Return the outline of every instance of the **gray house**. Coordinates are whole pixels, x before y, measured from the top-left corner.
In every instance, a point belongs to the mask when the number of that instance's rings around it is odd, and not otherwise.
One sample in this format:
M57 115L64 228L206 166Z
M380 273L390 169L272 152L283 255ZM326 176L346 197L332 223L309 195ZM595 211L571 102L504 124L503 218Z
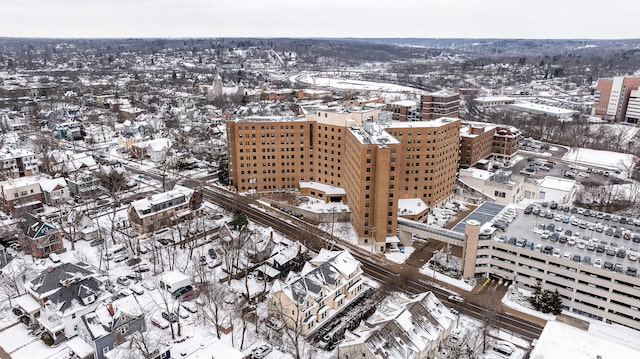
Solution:
M110 303L100 305L93 311L82 316L82 319L78 327L78 337L88 344L93 350L95 354L94 358L99 359L104 359L107 353L127 341L128 337L135 332L144 332L146 329L144 313L140 305L134 295L128 295L119 298Z

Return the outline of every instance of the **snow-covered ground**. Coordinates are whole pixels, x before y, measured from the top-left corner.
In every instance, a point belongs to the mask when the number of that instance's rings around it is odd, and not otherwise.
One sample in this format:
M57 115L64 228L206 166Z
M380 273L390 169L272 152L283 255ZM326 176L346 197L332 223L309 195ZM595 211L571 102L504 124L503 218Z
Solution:
M626 170L631 168L634 160L634 156L630 154L626 154L617 152L596 150L583 148L571 150L566 153L563 158L564 160L585 165L597 166L617 170L615 169Z

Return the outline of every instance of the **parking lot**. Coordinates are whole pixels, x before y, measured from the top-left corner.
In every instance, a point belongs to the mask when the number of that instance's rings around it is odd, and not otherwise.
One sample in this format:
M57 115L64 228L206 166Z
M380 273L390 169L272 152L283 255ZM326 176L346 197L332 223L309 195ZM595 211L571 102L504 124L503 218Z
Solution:
M587 265L591 265L636 276L637 259L640 246L640 220L623 218L602 213L573 207L559 205L552 210L552 204L545 204L539 203L531 207L531 214L526 214L521 210L517 210L518 214L507 226L504 231L496 236L498 240L570 260Z

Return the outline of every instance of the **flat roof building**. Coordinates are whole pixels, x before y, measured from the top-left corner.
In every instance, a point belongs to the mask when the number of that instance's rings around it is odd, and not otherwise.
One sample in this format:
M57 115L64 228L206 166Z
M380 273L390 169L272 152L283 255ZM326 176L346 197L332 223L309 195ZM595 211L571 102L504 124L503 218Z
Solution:
M314 106L305 108L306 117L285 118L279 117L249 117L227 122L229 151L229 182L240 192L252 191L263 192L289 188L300 188L303 193L328 201L344 200L352 212L352 222L361 244L370 245L376 251L384 251L388 239L395 237L399 198L420 198L429 207L444 201L452 195L454 189L458 159L460 119L442 118L430 121L408 122L378 122L381 112L379 108Z

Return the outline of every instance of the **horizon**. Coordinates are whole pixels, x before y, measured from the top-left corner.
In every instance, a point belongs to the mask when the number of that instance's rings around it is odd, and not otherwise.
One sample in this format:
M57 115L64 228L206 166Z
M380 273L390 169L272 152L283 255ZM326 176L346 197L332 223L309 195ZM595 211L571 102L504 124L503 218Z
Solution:
M229 39L282 40L486 40L537 41L594 41L598 42L613 41L640 41L640 36L633 38L555 38L497 37L417 37L413 36L403 37L360 37L346 36L342 37L338 36L297 37L293 36L267 36L263 37L257 36L225 36L221 37L189 36L171 37L149 36L133 36L111 37L107 36L87 37L28 36L6 36L0 35L0 39L33 40L182 40L186 39L197 40Z
M0 28L0 37L17 38L105 38L110 39L133 38L350 38L358 39L383 38L486 39L586 39L620 40L638 38L637 15L640 11L640 3L629 0L611 0L604 7L599 0L565 0L561 2L550 0L528 0L517 2L506 0L459 0L455 2L399 0L391 4L358 0L349 1L327 0L321 3L306 3L288 0L221 0L214 2L203 0L114 0L107 2L72 0L45 1L41 0L0 0L4 15Z

